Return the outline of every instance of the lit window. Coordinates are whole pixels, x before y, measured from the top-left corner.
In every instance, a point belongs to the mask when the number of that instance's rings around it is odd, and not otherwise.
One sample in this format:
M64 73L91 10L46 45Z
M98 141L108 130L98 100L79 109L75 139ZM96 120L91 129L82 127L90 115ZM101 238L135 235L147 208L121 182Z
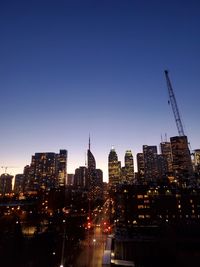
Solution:
M138 215L139 220L140 219L144 219L146 217L143 215Z

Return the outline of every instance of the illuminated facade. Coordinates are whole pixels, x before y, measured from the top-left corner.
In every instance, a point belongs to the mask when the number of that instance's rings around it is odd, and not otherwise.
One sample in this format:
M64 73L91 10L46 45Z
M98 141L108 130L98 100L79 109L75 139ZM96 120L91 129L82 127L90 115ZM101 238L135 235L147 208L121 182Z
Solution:
M125 173L126 182L131 183L134 181L134 163L133 156L131 150L127 150L125 154L125 165L124 169Z
M160 144L161 154L166 158L167 162L167 171L168 173L172 173L173 170L172 165L172 156L171 143L169 142L161 142Z
M64 187L66 185L67 169L67 150L60 150L60 153L58 154L56 154L56 172L58 175L58 183L60 187Z
M159 173L158 168L158 161L157 146L153 146L143 145L144 164L144 175L146 180L153 180L157 178L158 178Z
M195 151L194 149L194 169L197 174L200 174L200 149L196 149Z
M76 188L80 188L85 189L88 187L88 171L86 167L85 166L81 166L75 170L74 180L73 184Z
M67 169L67 151L65 150L60 150L60 153L58 154L52 152L36 153L35 154L32 158L31 165L25 167L24 172L25 178L27 182L26 189L27 190L29 191L48 190L52 188L56 188L65 186L66 181Z
M113 147L110 151L108 158L108 168L109 180L109 184L111 185L115 185L119 183L120 183L121 173L121 163L122 162L118 161L118 157L114 148Z
M89 198L94 200L103 197L103 173L100 169L96 169L96 162L95 158L92 153L90 149L90 137L89 140L89 147L87 151L87 178L88 176L87 182L87 186L89 195Z
M171 137L170 139L172 151L173 166L173 170L175 177L180 178L188 178L192 173L192 163L190 153L188 146L188 143L187 136L174 136L176 137Z
M5 173L1 175L0 178L0 194L4 195L3 196L12 192L12 182L13 176L6 173Z
M14 192L16 194L22 193L24 192L25 184L25 175L23 174L17 174L15 177Z
M142 153L137 153L137 163L138 173L138 177L139 179L143 179L144 177L144 154Z

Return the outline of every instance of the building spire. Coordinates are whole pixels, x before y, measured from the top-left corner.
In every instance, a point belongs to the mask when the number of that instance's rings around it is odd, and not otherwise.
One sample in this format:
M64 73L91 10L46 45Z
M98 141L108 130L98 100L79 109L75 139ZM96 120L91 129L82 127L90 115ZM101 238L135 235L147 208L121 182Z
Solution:
M89 151L91 146L90 139L90 133L89 135Z

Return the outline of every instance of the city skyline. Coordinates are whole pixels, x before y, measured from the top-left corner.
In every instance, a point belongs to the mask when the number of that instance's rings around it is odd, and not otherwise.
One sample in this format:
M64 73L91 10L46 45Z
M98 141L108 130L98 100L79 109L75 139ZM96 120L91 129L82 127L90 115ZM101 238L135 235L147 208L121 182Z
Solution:
M178 135L171 107L168 103L167 87L164 74L165 69L169 69L169 74L175 93L186 133L193 149L200 148L199 139L200 127L197 122L199 117L198 104L200 93L198 89L200 82L200 57L199 46L200 4L196 1L150 1L139 2L135 1L83 1L47 1L40 1L28 2L20 0L0 4L0 31L2 39L0 46L1 61L0 66L1 77L0 84L2 101L0 107L1 113L0 166L8 166L7 172L12 174L21 173L25 165L30 164L32 155L38 152L54 152L65 148L68 152L68 173L72 173L77 168L85 164L89 132L91 136L91 150L95 157L98 168L103 169L104 181L108 180L108 155L112 145L115 147L119 160L123 162L125 151L131 149L136 165L136 154L142 151L142 145L159 145L162 135L164 140L166 132L168 138ZM1 173L5 171L2 167Z

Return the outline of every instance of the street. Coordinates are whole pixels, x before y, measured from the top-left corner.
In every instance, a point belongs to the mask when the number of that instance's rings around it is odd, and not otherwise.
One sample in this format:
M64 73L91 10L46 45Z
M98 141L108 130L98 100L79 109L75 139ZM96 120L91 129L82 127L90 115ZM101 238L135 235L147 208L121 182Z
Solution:
M95 226L93 230L89 230L87 236L85 240L81 242L81 248L80 253L77 257L73 265L75 267L101 267L102 265L102 257L105 245L106 235L102 233L102 232L100 228L101 227Z

